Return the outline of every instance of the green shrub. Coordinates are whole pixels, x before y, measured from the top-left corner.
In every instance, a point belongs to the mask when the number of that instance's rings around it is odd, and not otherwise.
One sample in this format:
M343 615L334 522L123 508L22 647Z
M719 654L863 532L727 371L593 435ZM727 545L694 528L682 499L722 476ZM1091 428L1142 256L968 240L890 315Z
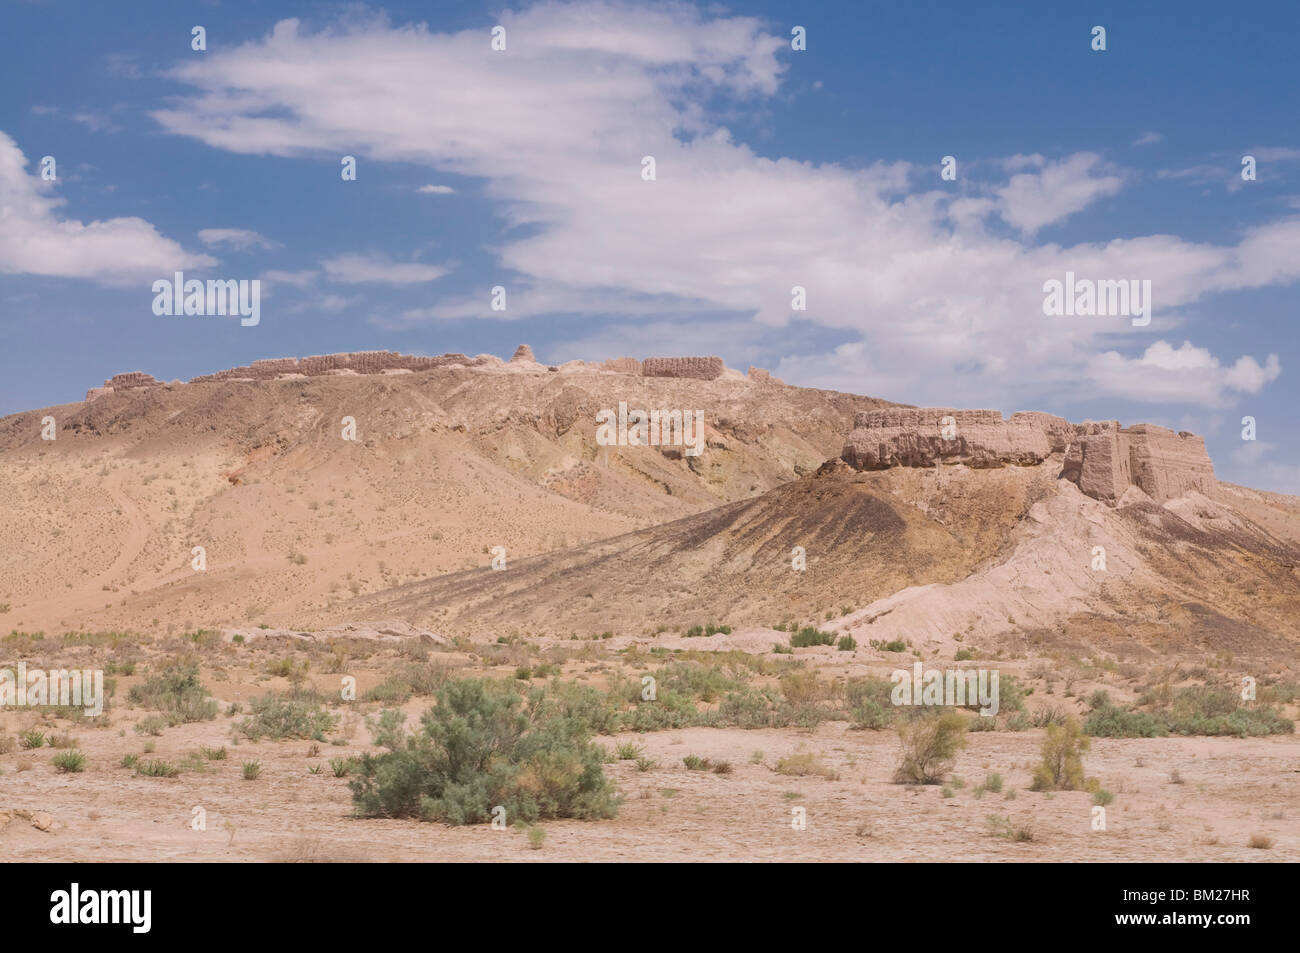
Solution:
M215 748L204 746L200 746L200 753L203 758L207 760L225 760L227 756L227 751L225 747Z
M839 638L836 644L838 651L854 651L857 647L857 642L849 635L845 634Z
M262 769L261 763L257 761L249 761L242 764L242 777L246 780L254 780L259 777Z
M1169 734L1246 737L1293 733L1295 724L1284 717L1275 707L1258 704L1247 706L1241 704L1239 696L1232 691L1206 686L1189 686L1172 692L1165 686L1159 686L1139 699L1141 704L1154 706L1155 711L1147 712L1115 706L1105 691L1095 692L1090 700L1091 710L1084 727L1088 734L1097 737L1162 737Z
M790 647L797 648L824 645L828 646L835 644L836 639L833 633L822 631L813 626L806 626L790 636Z
M278 740L294 738L324 740L324 734L332 729L337 719L322 706L314 695L281 695L272 693L250 701L251 715L238 726L240 731L251 740L256 741L266 737Z
M688 770L698 771L707 770L711 767L711 763L709 759L695 755L687 755L682 759L685 766Z
M457 679L437 691L437 704L423 714L419 730L409 736L400 732L401 714L384 712L375 731L375 742L389 750L377 755L362 755L355 777L349 781L356 810L362 816L415 817L455 824L480 823L489 820L494 806L503 805L510 823L557 817L593 818L614 816L618 804L615 794L603 771L602 749L591 742L588 723L547 702L547 689L535 688L525 698L514 684L496 684L477 679Z
M870 640L869 644L874 650L900 653L906 651L907 645L901 640L895 640L887 642L883 640Z
M1126 711L1109 703L1108 698L1103 705L1094 708L1085 721L1085 730L1087 734L1096 737L1162 737L1168 734L1167 728L1155 717L1145 712Z
M1090 740L1074 717L1070 717L1062 724L1050 725L1047 729L1041 750L1042 760L1034 770L1031 791L1082 790L1096 787L1083 776L1082 754L1090 749Z
M1031 842L1034 838L1032 831L1025 825L1017 824L1007 817L996 815L989 815L986 819L986 823L991 835L1014 842Z
M133 726L135 733L143 735L156 736L161 735L164 729L170 726L170 722L165 716L153 715L142 719Z
M384 682L369 689L363 696L363 700L391 705L405 702L413 696L431 696L444 684L454 676L456 671L454 667L438 661L419 661L408 663L399 671L389 676ZM535 673L520 668L515 677L528 678Z
M42 747L46 741L46 737L45 733L37 729L33 728L21 732L18 737L20 746L24 749L30 750Z
M869 678L848 683L845 689L846 702L852 727L860 729L879 729L887 727L892 724L897 714L897 707L891 703L892 684L884 679Z
M164 777L168 778L175 777L180 774L180 769L175 765L162 759L150 759L152 760L136 763L136 775L148 777Z
M51 761L59 773L78 773L83 771L86 763L86 757L82 752L75 750L60 751Z
M200 682L197 662L168 667L160 673L149 677L143 684L132 687L128 694L129 700L134 704L163 711L176 717L177 722L191 723L215 718L218 710L217 701L208 697L208 692Z
M953 767L957 751L966 745L965 718L955 712L950 711L937 714L916 715L901 722L897 728L901 744L900 761L895 773L897 783L918 784L938 784Z
M346 777L356 769L359 763L359 759L352 757L330 759L330 765L334 777L339 778Z

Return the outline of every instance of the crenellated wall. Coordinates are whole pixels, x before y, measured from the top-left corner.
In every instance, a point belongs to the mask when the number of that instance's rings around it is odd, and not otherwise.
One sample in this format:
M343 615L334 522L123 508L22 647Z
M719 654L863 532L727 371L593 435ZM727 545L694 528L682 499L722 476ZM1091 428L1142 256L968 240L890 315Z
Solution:
M669 377L713 380L721 377L726 368L720 357L709 356L707 357L676 357L666 358L656 357L646 358L642 363L642 375L648 377Z
M846 462L860 470L884 469L894 466L932 466L937 462L962 463L975 468L998 467L1008 464L1033 465L1041 462L1052 453L1066 450L1073 428L1066 419L1038 412L1018 413L1005 420L999 411L944 408L892 408L858 413L841 455ZM945 428L945 417L951 419Z

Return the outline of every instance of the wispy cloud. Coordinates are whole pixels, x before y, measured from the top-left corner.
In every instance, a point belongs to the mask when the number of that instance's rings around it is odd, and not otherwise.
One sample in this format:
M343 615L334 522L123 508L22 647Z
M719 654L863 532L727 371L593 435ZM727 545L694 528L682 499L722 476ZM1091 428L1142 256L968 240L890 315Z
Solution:
M473 175L509 229L492 250L508 282L509 310L493 313L485 288L401 314L406 323L462 317L520 318L546 314L597 314L630 323L655 317L689 343L704 317L737 321L731 344L738 349L797 318L829 338L850 341L808 358L802 381L858 389L865 378L880 392L897 379L896 395L920 393L1020 404L1086 379L1100 396L1143 390L1140 376L1196 378L1206 367L1162 366L1149 336L1175 326L1179 308L1215 293L1300 280L1300 222L1290 218L1245 229L1233 243L1190 242L1168 234L1106 239L1069 246L1037 243L1037 234L1122 191L1130 176L1092 151L1055 157L1034 154L1002 160L1006 180L975 187L974 194L907 190L907 165L887 162L863 167L759 155L721 123L734 110L760 106L780 90L788 41L747 16L706 15L691 5L649 7L613 2L547 2L500 16L510 35L529 39L493 55L479 29L448 33L366 20L312 33L286 19L260 40L182 60L169 74L191 91L154 115L166 130L236 153L289 156L362 155L371 160L423 164L434 175ZM1132 330L1125 320L1043 318L1042 283L1069 270L1091 276L1152 279L1158 311L1149 331ZM1214 403L1277 376L1276 362L1219 362L1216 387L1145 388L1150 394ZM330 280L416 282L444 273L442 267L343 255L323 264ZM807 288L808 311L791 312L791 287ZM643 155L656 157L657 179L641 179ZM999 215L1016 237L988 228L991 214Z
M251 248L272 249L280 246L255 231L235 228L210 228L201 230L197 233L200 241L211 247L228 247L240 251Z
M345 254L321 262L326 276L331 282L350 283L414 284L433 281L448 273L447 267L426 264L394 262L384 256L375 254Z

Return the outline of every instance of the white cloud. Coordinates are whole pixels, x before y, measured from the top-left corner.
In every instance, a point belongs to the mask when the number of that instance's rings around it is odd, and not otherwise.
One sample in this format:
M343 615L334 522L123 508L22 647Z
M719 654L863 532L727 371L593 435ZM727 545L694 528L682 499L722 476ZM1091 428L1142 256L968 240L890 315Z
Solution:
M1041 161L1037 172L1022 172L1013 176L1005 187L994 190L1000 202L999 211L1004 221L1030 236L1044 226L1060 222L1101 198L1113 195L1120 191L1124 180L1118 174L1107 174L1107 168L1098 155L1091 153L1078 153L1059 161Z
M273 249L279 245L254 231L245 229L223 228L201 229L197 234L199 238L205 245L217 247L226 246L240 251L255 247L265 249Z
M196 269L216 265L216 260L206 255L187 252L180 244L159 234L153 224L133 216L86 223L60 217L56 211L65 201L54 194L55 183L42 180L37 169L31 175L24 169L28 161L12 138L0 131L0 273L25 274L90 279L105 284L127 284L170 274L176 270Z
M316 270L304 270L293 272L273 269L263 272L259 277L264 284L286 284L300 289L312 285L320 274Z
M428 184L418 188L417 191L424 194L436 194L440 195L447 194L454 194L456 190L449 186Z
M1277 354L1270 354L1262 367L1253 357L1243 356L1231 365L1224 365L1207 349L1194 346L1186 340L1178 349L1161 339L1151 344L1140 357L1129 359L1112 350L1095 356L1089 369L1090 378L1106 392L1142 401L1196 403L1208 406L1226 406L1242 394L1256 394L1281 374L1280 363Z
M1091 152L1054 159L1031 155L1002 160L1009 180L986 196L956 198L942 190L907 194L908 166L900 162L859 168L760 155L731 137L718 115L764 106L780 85L787 40L746 17L706 17L693 6L545 2L501 17L511 39L508 53L492 53L480 28L452 34L372 22L309 33L284 20L265 39L183 60L169 75L193 91L155 116L168 130L238 153L320 157L336 163L340 154L423 165L434 173L477 177L510 231L495 251L510 295L507 312L490 311L488 287L398 316L406 324L461 317L516 319L542 314L602 314L612 323L655 320L686 342L709 321L731 327L730 349L745 348L791 321L790 287L806 287L809 311L799 315L829 340L851 340L830 353L782 362L786 379L909 400L1027 407L1091 378L1090 397L1133 392L1125 356L1178 321L1178 308L1214 293L1300 279L1300 217L1246 230L1236 245L1195 244L1166 234L1064 246L1033 244L1034 233L1120 191L1124 177ZM1156 318L1145 332L1120 319L1053 319L1042 316L1042 283L1069 270L1082 277L1152 279ZM1253 374L1245 358L1219 373L1218 389L1181 386L1154 391L1195 402L1224 399L1276 374L1276 363ZM387 264L345 258L332 275L384 274ZM990 233L985 221L995 210L1022 238ZM656 157L657 181L641 180L643 155ZM1200 369L1152 369L1159 377L1196 377Z
M1163 137L1160 133L1148 130L1131 143L1132 146L1139 147L1158 143L1162 141Z
M329 281L344 283L412 284L433 281L449 272L446 267L413 263L394 262L381 255L346 254L320 262Z

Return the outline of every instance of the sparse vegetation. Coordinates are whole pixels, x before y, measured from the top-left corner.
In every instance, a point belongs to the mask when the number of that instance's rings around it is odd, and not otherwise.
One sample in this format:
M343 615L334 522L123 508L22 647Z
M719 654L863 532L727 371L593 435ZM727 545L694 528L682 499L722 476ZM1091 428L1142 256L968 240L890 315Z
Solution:
M957 752L966 745L965 718L952 711L940 713L917 715L903 721L898 728L901 745L900 762L895 773L895 781L907 784L939 784L954 765Z
M799 648L823 645L829 646L835 644L836 638L833 633L822 631L813 626L805 626L790 636L790 647Z
M402 716L388 711L372 725L376 744L389 750L377 755L363 755L350 785L356 810L363 816L414 817L456 824L479 823L488 820L493 806L504 805L510 823L565 817L588 819L614 816L618 801L603 770L601 749L590 741L590 725L548 702L547 689L534 688L525 697L511 684L497 684L478 679L457 679L437 691L437 704L423 714L418 731L408 735L401 731Z
M314 739L323 742L325 733L333 729L337 719L322 706L318 698L311 693L282 695L271 693L265 696L254 699L250 702L251 716L240 723L239 730L251 740L256 741L266 737L276 740L289 739Z
M1041 750L1042 760L1034 769L1031 790L1038 791L1079 790L1097 790L1096 779L1085 779L1081 755L1090 749L1090 741L1075 718L1071 717L1063 723L1048 726Z
M208 692L199 680L199 670L197 662L170 666L161 673L149 677L143 684L132 687L128 693L129 700L134 704L163 711L174 718L174 723L187 723L213 719L217 715L218 706L216 701L208 697Z
M52 763L59 773L80 773L85 769L86 757L82 752L75 750L65 750L54 756Z

